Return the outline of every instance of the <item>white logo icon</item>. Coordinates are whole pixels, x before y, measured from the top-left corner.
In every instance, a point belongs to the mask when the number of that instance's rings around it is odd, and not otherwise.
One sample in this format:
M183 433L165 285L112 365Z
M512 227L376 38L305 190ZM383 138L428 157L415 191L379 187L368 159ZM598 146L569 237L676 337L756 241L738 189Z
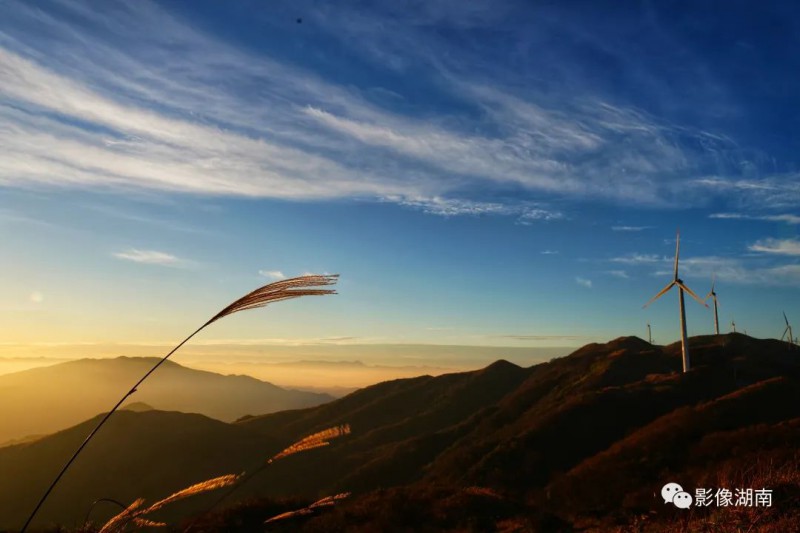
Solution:
M689 493L685 492L678 492L673 498L673 502L675 506L679 508L686 509L690 508L693 502L693 498Z
M684 493L683 489L680 485L676 483L672 482L665 484L661 490L661 495L664 500L664 503L674 503L673 500L676 494L680 493Z

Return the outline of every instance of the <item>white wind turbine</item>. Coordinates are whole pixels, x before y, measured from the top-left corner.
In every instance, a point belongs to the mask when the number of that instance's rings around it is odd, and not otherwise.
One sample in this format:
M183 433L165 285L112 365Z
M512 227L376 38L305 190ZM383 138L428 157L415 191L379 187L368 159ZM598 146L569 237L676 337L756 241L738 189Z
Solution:
M735 322L733 319L731 322L731 325L733 333L736 333L736 327Z
M781 338L782 341L785 337L786 337L788 332L788 342L791 344L795 343L791 326L788 321L788 319L786 316L785 312L783 312L784 320L785 318L786 327Z
M718 306L717 299L717 295L714 290L715 286L715 274L712 278L712 282L711 289L705 299L707 301L710 296L713 300L714 304L714 316L715 334L719 335Z
M708 307L692 290L687 287L679 277L678 272L680 236L677 231L676 242L676 249L674 265L674 279L664 288L642 307L647 307L676 285L678 287L681 331L681 336L683 363L683 373L687 372L690 368L690 357L686 323L684 296L684 291L687 292L703 306Z

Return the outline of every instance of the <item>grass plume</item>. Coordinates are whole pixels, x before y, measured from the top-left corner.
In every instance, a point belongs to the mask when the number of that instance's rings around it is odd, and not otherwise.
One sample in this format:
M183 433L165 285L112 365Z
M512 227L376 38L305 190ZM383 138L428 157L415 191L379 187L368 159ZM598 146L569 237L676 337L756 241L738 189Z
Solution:
M305 296L314 296L336 294L336 290L326 289L309 289L308 287L328 286L335 284L338 279L338 275L309 275L278 281L257 289L237 300L222 310L205 324L208 325L228 315L241 311L263 307L270 303Z
M261 287L245 295L224 308L182 341L152 367L117 403L100 421L61 469L44 493L21 529L21 533L25 532L48 497L65 473L81 452L110 417L137 389L146 379L174 353L193 337L206 327L220 319L238 312L263 307L271 303L304 296L315 296L335 294L336 290L313 288L334 285L338 280L338 275L314 275L302 276L279 281Z
M241 475L229 474L207 480L196 484L176 492L169 496L151 505L139 513L146 514L156 511L173 502L198 494L230 486L236 483L240 479Z
M303 438L285 449L267 461L271 463L276 460L304 451L320 447L329 445L331 440L351 433L350 424L344 424L326 429Z
M309 515L315 513L315 510L322 507L327 507L335 505L337 502L350 496L351 492L345 492L334 495L325 497L301 509L285 512L268 519L264 523L266 524L299 516Z
M143 498L139 498L132 503L121 512L113 517L100 529L99 533L109 533L121 530L138 514L137 511L143 504L145 500Z
M241 475L229 474L209 479L178 491L142 509L144 498L139 498L121 512L108 521L102 528L99 533L111 533L124 530L127 525L132 523L139 527L167 527L166 523L153 521L143 517L175 502L199 494L227 487L233 485L240 479Z
M163 522L158 522L143 518L137 517L132 520L132 523L139 528L150 527L165 527L168 525Z

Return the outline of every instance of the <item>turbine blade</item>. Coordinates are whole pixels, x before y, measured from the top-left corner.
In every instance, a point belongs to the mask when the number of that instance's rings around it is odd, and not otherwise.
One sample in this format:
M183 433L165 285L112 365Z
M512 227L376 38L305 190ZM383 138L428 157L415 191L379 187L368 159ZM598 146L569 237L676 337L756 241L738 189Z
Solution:
M786 335L789 330L788 326L784 331L780 340L783 341L786 336Z
M704 301L706 301L711 297L713 296L713 288L712 291L710 291L704 299Z
M702 305L708 309L708 305L698 296L690 289L685 285L681 282L676 282L679 286L681 288L687 292L697 301Z
M712 281L711 290L710 292L714 293L715 283L716 274L713 274L712 277Z
M649 301L642 307L645 308L659 298L673 287L676 283L674 280L673 282L671 282L657 294Z
M788 319L786 316L785 312L783 312L783 314L787 327L789 326Z
M676 236L676 248L674 264L674 280L678 280L678 270L679 254L680 234L678 229Z

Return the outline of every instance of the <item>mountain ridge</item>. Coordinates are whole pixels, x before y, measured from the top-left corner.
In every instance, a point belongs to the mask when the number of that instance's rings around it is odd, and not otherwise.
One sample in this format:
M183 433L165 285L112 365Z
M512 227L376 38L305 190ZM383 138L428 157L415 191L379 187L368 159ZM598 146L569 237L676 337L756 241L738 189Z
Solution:
M116 358L86 358L0 376L0 418L4 421L0 429L0 442L53 432L77 423L109 407L160 359L157 358L124 356ZM223 375L187 367L173 361L166 361L136 392L125 405L136 403L145 403L157 409L202 413L221 420L232 421L245 416L321 404L333 399L331 395L282 388L268 382L244 375Z
M135 495L114 484L126 467L106 457L102 476L91 466L95 452L90 447L73 473L94 498L122 493L127 497L157 498L168 493L167 487L185 486L202 478L190 465L202 464L215 469L201 469L204 475L250 471L275 453L304 436L335 425L349 423L353 432L323 447L279 460L237 492L236 500L298 496L313 498L350 490L356 494L327 517L311 518L301 527L309 531L335 531L358 519L380 531L391 507L416 500L407 517L424 516L433 522L446 512L454 525L471 516L476 520L527 520L526 516L544 512L543 523L625 525L643 514L655 522L675 519L675 513L654 497L666 472L690 486L698 486L714 472L731 472L756 460L760 449L778 464L790 464L800 442L800 351L776 341L747 338L738 335L691 337L694 370L682 375L679 344L658 346L630 337L582 347L571 354L526 369L501 360L477 371L386 381L320 406L254 416L210 429L202 446L180 434L180 413L175 414L168 434L161 437L152 412L127 413L124 431L120 422L103 430L91 447L112 450L124 440L125 464L156 473L139 481ZM49 438L13 447L15 459L10 461L8 449L0 449L0 478L11 461L18 469L48 459L51 470L67 451ZM61 490L43 517L68 523L69 512L90 501L90 494ZM143 434L168 439L169 445L155 461L136 446ZM26 508L31 501L0 482L0 502L9 499L9 513ZM186 469L172 472L169 482L158 478L159 465L177 461ZM432 497L440 488L447 488L455 497L444 511ZM575 497L599 484L605 475L613 489L584 498ZM788 506L792 492L776 492L777 506ZM748 439L737 444L740 455L724 453L736 436ZM184 517L205 507L187 503ZM490 509L493 517L475 516L477 509ZM711 443L723 443L715 453ZM736 413L751 407L745 417ZM772 445L760 444L759 435Z

